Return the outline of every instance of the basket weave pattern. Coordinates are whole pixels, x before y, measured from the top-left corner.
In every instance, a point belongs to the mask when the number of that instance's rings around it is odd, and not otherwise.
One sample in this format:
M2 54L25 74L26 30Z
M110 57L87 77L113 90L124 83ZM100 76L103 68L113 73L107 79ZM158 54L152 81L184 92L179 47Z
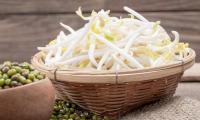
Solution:
M156 100L161 98L166 97L172 96L175 92L178 82L183 74L174 74L176 75L168 76L168 77L151 80L145 81L138 81L126 83L118 84L88 84L84 83L80 84L63 81L56 80L52 80L53 83L55 87L64 98L64 99L68 100L69 98L69 94L74 101L75 102L81 104L81 106L83 106L87 109L94 111L100 114L107 115L114 118L118 117L132 109L138 107L142 105Z

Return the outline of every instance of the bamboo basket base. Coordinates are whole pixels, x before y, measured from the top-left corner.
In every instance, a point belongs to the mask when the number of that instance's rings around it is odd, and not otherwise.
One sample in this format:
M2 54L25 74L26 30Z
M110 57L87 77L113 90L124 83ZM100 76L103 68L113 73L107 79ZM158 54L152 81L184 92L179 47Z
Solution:
M51 79L56 89L61 95L65 100L74 102L76 103L85 109L87 109L96 112L101 115L105 115L109 117L111 119L116 119L128 112L145 104L167 97L173 96L177 87L178 81L181 79L182 73L181 73L173 75L162 78L144 81L137 81L125 83L115 84L99 84L79 83L75 83L64 81L55 80Z

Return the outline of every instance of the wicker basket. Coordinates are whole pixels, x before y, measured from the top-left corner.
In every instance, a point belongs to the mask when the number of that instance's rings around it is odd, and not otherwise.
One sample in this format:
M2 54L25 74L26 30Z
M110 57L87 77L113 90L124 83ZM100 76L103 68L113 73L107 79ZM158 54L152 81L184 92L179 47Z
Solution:
M45 66L42 60L42 53L38 53L33 57L32 62L33 66L40 71L46 73L47 75L52 81L55 87L60 94L65 100L69 100L89 110L96 112L100 114L109 116L111 119L115 119L120 116L132 109L153 101L166 97L172 96L175 92L178 83L184 71L193 65L195 57L195 53L191 48L187 56L185 57L183 61L178 61L175 63L168 65L153 68L149 68L137 70L131 70L114 72L110 71L104 71L96 72L98 71L75 70L57 70L49 68Z

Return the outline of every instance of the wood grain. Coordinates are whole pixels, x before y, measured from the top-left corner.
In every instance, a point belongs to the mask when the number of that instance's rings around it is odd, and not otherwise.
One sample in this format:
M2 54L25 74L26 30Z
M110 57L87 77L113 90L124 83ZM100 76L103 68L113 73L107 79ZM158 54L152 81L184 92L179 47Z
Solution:
M93 9L98 10L103 8L104 9L110 9L114 12L115 11L122 11L122 7L124 6L128 6L138 11L177 11L190 10L188 11L195 10L200 10L200 0L0 0L0 14L17 13L69 13L74 13L75 10L80 6L82 6L83 10L86 11L90 11Z
M0 62L6 60L25 61L29 61L32 55L37 52L36 46L44 46L50 40L56 37L56 36L62 28L60 27L59 22L61 21L71 26L76 29L82 26L85 23L78 16L65 14L52 14L48 15L1 15L0 18ZM148 18L152 20L161 20L162 25L169 31L172 30L176 30L180 32L181 36L181 40L190 43L191 47L195 49L198 55L196 60L200 62L200 39L199 41L200 35L200 12L143 12L142 14ZM114 15L119 16L119 13Z

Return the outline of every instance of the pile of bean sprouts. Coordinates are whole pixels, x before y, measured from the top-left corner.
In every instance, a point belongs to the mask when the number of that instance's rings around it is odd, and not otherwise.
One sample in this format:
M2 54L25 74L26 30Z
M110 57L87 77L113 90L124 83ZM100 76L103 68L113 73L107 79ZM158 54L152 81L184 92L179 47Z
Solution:
M71 33L66 35L62 30L59 34L56 39L52 41L44 47L38 47L38 49L44 53L44 62L46 66L58 68L63 69L80 69L103 70L110 70L133 69L139 69L149 67L153 67L168 64L178 60L182 60L187 54L189 49L187 44L179 42L179 34L175 31L171 31L174 36L173 42L164 29L160 25L160 21L152 22L148 21L145 17L133 10L127 7L124 7L124 11L128 12L129 17L125 18L120 17L120 18L111 16L109 15L110 11L101 10L98 12L92 11L91 16L84 17L80 7L76 12L81 18L87 22L83 27L77 30L73 29L67 25L61 23L59 24Z

